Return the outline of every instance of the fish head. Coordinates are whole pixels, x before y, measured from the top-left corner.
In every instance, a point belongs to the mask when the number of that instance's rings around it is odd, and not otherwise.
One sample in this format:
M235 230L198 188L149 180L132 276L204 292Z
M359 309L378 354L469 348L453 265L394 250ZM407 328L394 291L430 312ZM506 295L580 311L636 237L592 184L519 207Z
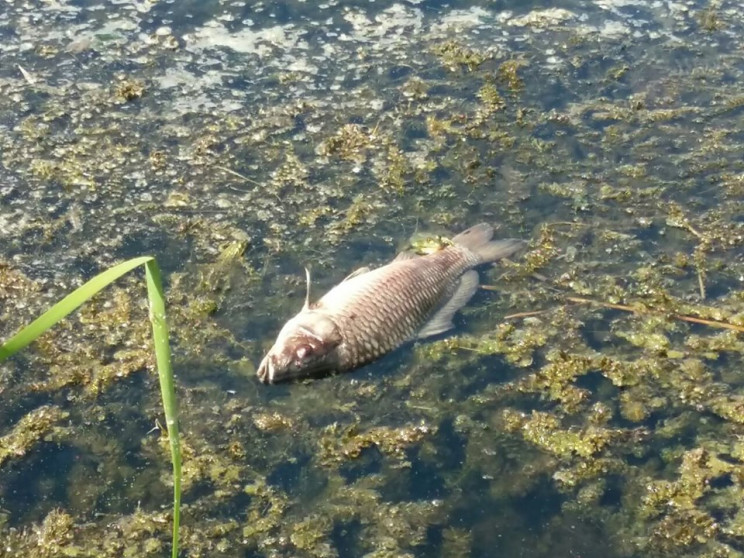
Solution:
M334 371L338 363L338 357L336 349L342 341L340 330L334 321L320 312L304 309L284 325L275 342L262 361L256 373L262 382L271 384L327 374Z

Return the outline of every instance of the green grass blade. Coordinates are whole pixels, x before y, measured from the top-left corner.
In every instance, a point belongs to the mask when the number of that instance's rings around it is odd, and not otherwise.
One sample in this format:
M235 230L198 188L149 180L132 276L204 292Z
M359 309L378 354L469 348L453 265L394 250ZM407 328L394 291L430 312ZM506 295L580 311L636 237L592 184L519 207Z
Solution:
M146 256L132 259L117 265L105 271L94 277L60 301L27 326L23 328L0 347L0 362L5 360L32 342L48 329L60 321L112 282L133 269L153 259L152 257Z
M126 273L143 264L146 268L146 279L155 353L162 399L169 439L173 471L174 494L172 558L177 558L179 545L180 506L181 500L181 463L180 444L174 383L171 363L168 331L165 308L165 299L159 267L153 257L145 256L128 260L109 269L94 277L53 306L30 324L19 331L0 347L0 363L25 347L108 285Z
M171 365L168 329L165 311L165 300L159 267L154 259L146 263L146 278L155 352L161 392L169 439L173 470L173 490L174 506L173 513L172 558L177 558L180 520L181 483L181 468L180 439L177 416L177 409L173 376Z

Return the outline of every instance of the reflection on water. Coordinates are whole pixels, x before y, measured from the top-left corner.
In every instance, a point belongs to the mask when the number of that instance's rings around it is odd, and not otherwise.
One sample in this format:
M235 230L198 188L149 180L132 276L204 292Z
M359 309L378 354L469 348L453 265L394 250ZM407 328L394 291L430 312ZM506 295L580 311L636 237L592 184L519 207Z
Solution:
M744 319L742 243L742 13L734 2L651 3L622 0L575 1L548 3L312 2L31 2L7 4L0 14L0 250L0 291L3 338L94 273L128 256L154 253L166 272L184 442L184 556L738 556L743 552L740 478L743 460L740 368ZM0 370L0 516L4 556L163 556L169 545L169 456L156 421L161 420L142 286L127 278ZM356 267L389 261L414 233L450 235L483 220L499 225L497 235L530 238L530 250L518 261L481 272L486 288L464 310L451 337L408 346L355 373L305 384L264 387L254 378L255 366L284 321L303 305L305 263L313 264L317 297Z

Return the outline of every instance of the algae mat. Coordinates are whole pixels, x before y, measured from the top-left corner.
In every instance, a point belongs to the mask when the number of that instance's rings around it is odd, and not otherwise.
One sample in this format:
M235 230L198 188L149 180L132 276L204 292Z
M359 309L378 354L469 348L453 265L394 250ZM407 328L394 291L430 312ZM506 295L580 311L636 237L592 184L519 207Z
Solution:
M744 318L744 162L744 93L744 15L735 2L564 1L549 8L542 2L239 2L5 2L0 19L0 333L4 338L99 270L134 255L153 254L162 265L166 284L184 442L183 556L604 556L744 556L744 380L741 373ZM94 301L0 370L0 556L164 556L169 546L170 470L141 286L133 279ZM303 304L305 263L312 262L318 294L359 265L384 263L415 234L447 235L484 220L499 225L498 235L531 239L523 258L482 273L486 287L463 314L453 337L410 347L356 373L307 384L259 386L253 368L283 322Z

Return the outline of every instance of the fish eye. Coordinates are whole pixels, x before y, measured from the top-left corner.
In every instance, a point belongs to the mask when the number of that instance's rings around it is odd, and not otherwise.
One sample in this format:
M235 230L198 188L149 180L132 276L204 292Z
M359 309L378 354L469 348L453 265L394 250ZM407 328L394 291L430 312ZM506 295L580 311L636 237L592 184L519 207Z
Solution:
M313 347L309 345L305 344L298 347L295 352L297 359L303 360L309 356L313 355Z

